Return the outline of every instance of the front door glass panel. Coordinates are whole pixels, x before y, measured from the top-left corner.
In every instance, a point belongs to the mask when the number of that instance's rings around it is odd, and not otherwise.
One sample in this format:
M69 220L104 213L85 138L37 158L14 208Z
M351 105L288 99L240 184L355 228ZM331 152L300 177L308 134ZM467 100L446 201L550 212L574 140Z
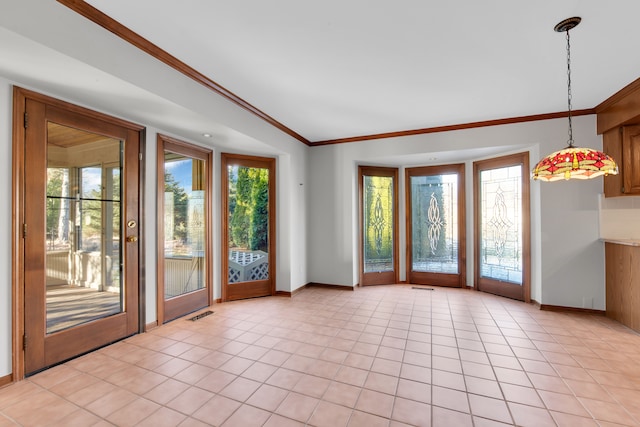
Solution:
M48 122L46 202L46 260L46 333L50 334L124 311L123 297L121 226L121 173L122 143L118 140Z
M363 175L363 212L364 246L363 250L364 256L364 273L394 271L394 178L389 176L377 176Z
M458 174L441 174L439 175L411 176L410 181L411 188L412 252L412 262L411 267L413 272L426 272L459 274L458 232Z
M522 165L483 170L479 174L480 200L480 276L517 285L523 285L523 231L522 224L523 220L522 203Z

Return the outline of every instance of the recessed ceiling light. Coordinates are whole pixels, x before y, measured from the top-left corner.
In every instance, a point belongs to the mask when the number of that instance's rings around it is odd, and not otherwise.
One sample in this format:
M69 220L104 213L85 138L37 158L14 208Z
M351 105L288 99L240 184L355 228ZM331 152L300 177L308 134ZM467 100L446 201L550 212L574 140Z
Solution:
M204 133L201 135L207 138L211 138L212 136L212 134L208 133Z

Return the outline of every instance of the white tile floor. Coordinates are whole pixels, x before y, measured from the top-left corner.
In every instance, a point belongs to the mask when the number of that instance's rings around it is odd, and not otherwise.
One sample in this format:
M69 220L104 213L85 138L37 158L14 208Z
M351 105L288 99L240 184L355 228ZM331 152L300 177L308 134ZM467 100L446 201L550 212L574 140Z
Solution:
M0 389L0 426L51 426L259 426L280 427L310 425L319 427L364 426L533 426L640 426L640 335L603 316L540 311L534 306L474 291L440 288L430 291L413 290L408 285L358 288L353 292L320 288L308 288L290 299L278 296L214 305L214 314L194 322L182 318L144 334L138 335Z

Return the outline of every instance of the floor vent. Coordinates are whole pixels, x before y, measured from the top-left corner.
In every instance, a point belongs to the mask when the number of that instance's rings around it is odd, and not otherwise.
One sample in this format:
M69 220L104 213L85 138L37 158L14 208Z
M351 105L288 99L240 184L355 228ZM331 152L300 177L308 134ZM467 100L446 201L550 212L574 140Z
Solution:
M206 311L199 314L188 319L188 320L195 321L215 313L212 311Z
M430 288L418 287L414 287L416 286L412 287L412 289L419 290L423 290L434 291L434 288Z

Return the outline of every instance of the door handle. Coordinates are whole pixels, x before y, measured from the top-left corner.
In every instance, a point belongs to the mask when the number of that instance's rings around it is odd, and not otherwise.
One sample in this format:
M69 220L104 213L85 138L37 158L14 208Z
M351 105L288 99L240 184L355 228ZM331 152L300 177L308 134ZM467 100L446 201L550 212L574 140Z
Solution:
M126 239L127 242L131 243L133 242L137 242L138 238L137 236L128 236Z

